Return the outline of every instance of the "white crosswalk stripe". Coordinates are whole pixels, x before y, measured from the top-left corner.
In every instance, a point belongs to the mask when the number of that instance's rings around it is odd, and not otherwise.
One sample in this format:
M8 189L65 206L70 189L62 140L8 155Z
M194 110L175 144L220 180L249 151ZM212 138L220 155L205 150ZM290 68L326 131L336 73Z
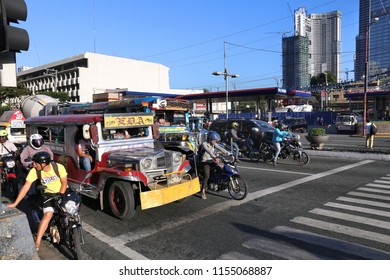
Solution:
M365 240L371 244L379 244L375 247L380 247L389 248L390 242L390 205L387 201L390 201L390 173L388 175L356 189L336 198L335 201L326 202L322 207L312 209L307 213L311 217L297 216L290 220L292 224L301 225L296 230L294 227L278 226L272 229L271 233L290 239L321 247L366 259L390 259L390 251L380 250L376 248L365 246L345 240L351 238ZM258 251L278 257L282 259L293 259L297 260L306 259L327 259L325 257L306 250L292 242L290 243L277 239L273 240L262 237L247 240L243 242L242 246L252 251ZM311 232L315 230L321 230L321 234ZM334 239L332 235L339 237ZM250 258L246 254L244 258Z

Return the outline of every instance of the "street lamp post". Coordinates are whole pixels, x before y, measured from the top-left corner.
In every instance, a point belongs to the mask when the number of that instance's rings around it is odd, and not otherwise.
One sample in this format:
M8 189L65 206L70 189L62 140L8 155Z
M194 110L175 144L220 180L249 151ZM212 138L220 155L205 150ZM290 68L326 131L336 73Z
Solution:
M237 78L240 76L237 74L233 74L229 73L227 68L226 65L226 42L224 42L224 70L223 72L217 71L213 72L212 74L217 76L222 75L224 76L225 83L226 99L226 120L228 120L228 83L228 79L229 77L233 78Z
M378 22L380 18L376 17L367 25L366 30L365 36L366 41L365 52L365 58L364 79L364 87L363 114L363 136L366 136L366 132L367 112L367 96L368 82L369 76L368 78L369 72L369 48L370 32L370 28L372 24Z

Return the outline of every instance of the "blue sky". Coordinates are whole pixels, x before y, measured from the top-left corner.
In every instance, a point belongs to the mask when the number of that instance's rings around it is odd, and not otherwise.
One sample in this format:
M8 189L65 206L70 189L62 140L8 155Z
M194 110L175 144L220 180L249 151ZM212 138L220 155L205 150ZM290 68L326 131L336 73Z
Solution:
M294 28L292 12L300 7L306 7L309 13L322 13L337 10L342 11L342 71L354 69L353 60L355 49L355 37L358 32L359 0L244 0L240 1L226 0L76 0L25 0L28 7L28 17L26 22L21 22L20 26L28 31L30 38L30 50L17 55L17 66L37 66L86 52L93 52L160 63L170 68L170 88L207 89L214 91L224 89L223 76L211 76L212 71L223 71L223 43L227 41L227 67L230 73L240 74L240 79L229 79L229 88L241 89L276 86L277 80L282 78L282 60L281 51L282 33L292 31L286 35L293 35ZM349 78L353 78L353 73L349 73Z

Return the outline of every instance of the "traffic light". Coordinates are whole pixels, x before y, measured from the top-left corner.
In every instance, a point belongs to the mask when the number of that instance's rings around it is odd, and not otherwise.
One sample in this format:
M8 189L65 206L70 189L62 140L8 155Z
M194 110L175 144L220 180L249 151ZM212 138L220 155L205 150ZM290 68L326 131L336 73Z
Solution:
M12 26L11 27L10 23L18 23L18 19L19 20L25 21L27 17L27 6L24 0L0 0L0 52L14 52L27 51L29 47L29 36L26 30Z

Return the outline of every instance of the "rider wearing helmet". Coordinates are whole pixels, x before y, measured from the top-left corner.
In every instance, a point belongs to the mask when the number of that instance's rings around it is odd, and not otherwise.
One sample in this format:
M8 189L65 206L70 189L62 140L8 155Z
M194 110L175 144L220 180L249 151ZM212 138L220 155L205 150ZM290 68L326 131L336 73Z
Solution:
M284 131L285 127L283 123L279 122L276 127L273 133L272 141L274 145L276 150L273 162L274 166L277 166L277 163L276 163L281 150L281 143L284 141L282 140L291 134L286 131Z
M28 169L31 165L32 164L31 160L34 155L39 152L43 151L49 153L49 154L52 160L54 158L53 154L49 147L45 146L43 137L39 134L32 134L29 139L29 146L25 147L22 152L20 156L20 159L24 167Z
M207 137L207 141L202 142L200 150L203 151L202 155L200 159L203 165L204 175L202 183L202 198L206 200L206 195L205 193L210 175L211 167L213 164L219 162L219 158L217 157L216 152L219 151L225 154L229 154L229 152L216 143L221 140L219 133L213 131L209 131Z
M231 149L232 151L234 150L236 160L238 161L239 148L238 143L242 140L237 134L239 126L239 123L237 122L233 122L232 125L229 135L228 143L232 144L231 145Z
M28 173L26 180L15 201L7 206L11 208L16 207L25 196L29 190L33 182L40 178L41 184L47 187L44 191L43 212L44 214L39 225L35 244L38 251L39 249L42 237L46 230L54 212L54 199L49 200L47 199L49 194L57 194L55 193L65 194L67 187L67 173L64 166L62 164L56 163L56 168L51 162L51 156L48 152L40 151L35 154L32 158L33 164L34 167Z
M12 142L8 141L8 137L7 139L8 134L6 130L0 130L0 156L7 155L5 154L15 153L17 152L17 148L16 147Z

